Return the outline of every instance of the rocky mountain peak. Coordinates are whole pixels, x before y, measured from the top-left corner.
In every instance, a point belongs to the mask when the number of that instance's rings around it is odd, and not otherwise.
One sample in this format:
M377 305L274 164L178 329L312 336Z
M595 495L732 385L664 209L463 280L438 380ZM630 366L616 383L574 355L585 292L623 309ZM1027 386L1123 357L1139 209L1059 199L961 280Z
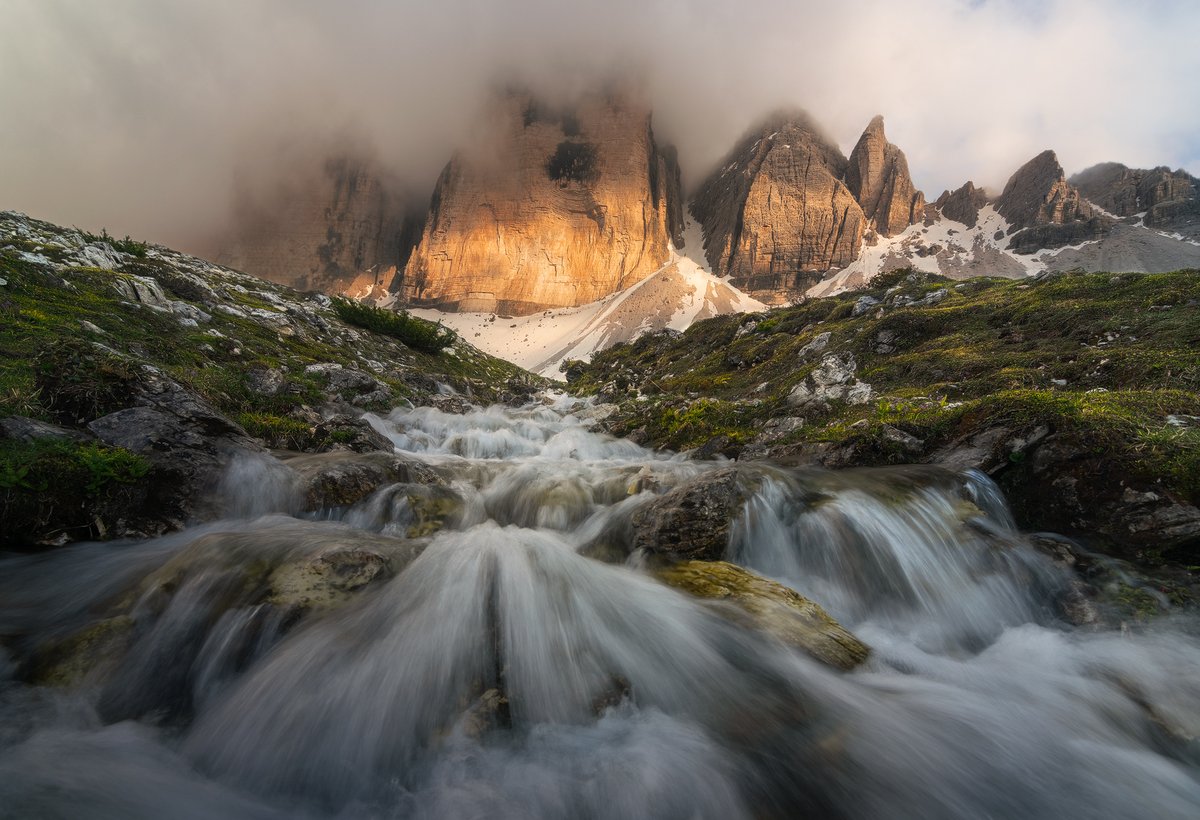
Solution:
M1047 149L1020 167L1008 181L996 204L997 211L1015 228L1025 228L1037 225L1062 224L1091 216L1091 209L1087 207L1077 189L1070 185L1054 151Z
M627 93L611 89L585 95L569 106L551 106L527 93L509 92L496 100L495 138L482 153L460 152L446 167L437 184L423 235L405 270L399 289L401 298L408 303L454 310L527 314L550 307L568 307L588 303L635 284L661 267L668 259L672 240L681 245L682 205L675 153L655 143L649 109Z
M899 148L886 139L883 116L877 115L870 122L851 153L845 176L846 185L859 203L868 219L879 233L889 237L899 233L922 218L925 204L924 195L916 189L909 173L906 157Z
M1023 252L1033 252L1038 249L1062 246L1101 237L1108 229L1108 224L1068 181L1055 153L1047 149L1022 166L1009 180L1002 194L996 201L996 210L1007 220L1013 233L1008 248Z
M952 192L947 190L942 193L934 203L943 216L972 228L977 225L979 212L988 202L988 194L981 188L977 188L972 181L967 181L964 185Z
M858 255L866 220L862 209L843 181L848 163L844 155L804 111L792 109L775 112L749 131L700 187L692 201L692 211L703 228L705 252L715 274L733 276L733 284L766 302L781 302L819 278L819 273L851 262Z

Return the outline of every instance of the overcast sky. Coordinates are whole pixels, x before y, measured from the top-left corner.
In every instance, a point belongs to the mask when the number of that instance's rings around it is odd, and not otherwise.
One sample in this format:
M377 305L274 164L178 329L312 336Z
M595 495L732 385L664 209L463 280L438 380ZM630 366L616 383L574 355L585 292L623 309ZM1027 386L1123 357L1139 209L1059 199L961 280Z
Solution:
M1021 162L1052 146L1069 173L1106 159L1137 166L1169 165L1200 173L1200 0L659 0L443 0L419 3L404 0L0 0L4 44L0 51L0 206L60 222L189 247L226 221L235 184L253 188L304 165L305 159L347 140L374 152L424 194L469 127L488 90L507 77L563 92L615 68L643 75L655 109L655 133L679 146L686 184L692 186L757 118L781 104L807 108L847 152L873 114L884 114L889 138L906 151L915 180L931 199L968 179L996 189Z

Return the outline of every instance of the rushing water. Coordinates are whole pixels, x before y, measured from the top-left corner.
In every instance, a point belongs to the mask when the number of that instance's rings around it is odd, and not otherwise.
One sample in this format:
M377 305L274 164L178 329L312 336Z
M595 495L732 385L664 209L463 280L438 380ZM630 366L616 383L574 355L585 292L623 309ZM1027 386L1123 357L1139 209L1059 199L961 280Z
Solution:
M751 493L730 535L727 558L813 598L873 648L866 665L839 673L651 577L637 552L620 565L585 557L589 544L627 534L634 511L660 494L717 466L660 455L592 431L587 404L561 400L516 411L496 408L459 416L420 407L371 422L445 481L440 489L387 486L352 507L302 516L298 481L285 463L263 458L234 465L223 487L229 518L141 543L89 544L0 562L0 632L11 651L0 657L0 816L13 818L696 817L1200 817L1200 642L1193 622L1176 615L1142 626L1071 626L1061 614L1075 579L1019 536L996 488L984 477L912 468L831 473L750 466ZM424 504L440 505L447 526L432 537L412 537ZM302 587L316 561L353 592ZM76 681L70 686L32 686L47 667ZM283 593L306 589L302 608Z

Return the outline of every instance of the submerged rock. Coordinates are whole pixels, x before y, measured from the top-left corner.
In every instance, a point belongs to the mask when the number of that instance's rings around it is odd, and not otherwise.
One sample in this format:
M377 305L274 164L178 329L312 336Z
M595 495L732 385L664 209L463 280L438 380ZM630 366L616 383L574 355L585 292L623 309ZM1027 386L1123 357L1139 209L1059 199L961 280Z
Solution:
M785 586L725 561L682 561L655 570L655 575L669 585L702 599L730 604L718 610L724 615L768 634L784 643L801 650L827 665L844 670L851 670L867 660L869 648L834 620L818 605Z

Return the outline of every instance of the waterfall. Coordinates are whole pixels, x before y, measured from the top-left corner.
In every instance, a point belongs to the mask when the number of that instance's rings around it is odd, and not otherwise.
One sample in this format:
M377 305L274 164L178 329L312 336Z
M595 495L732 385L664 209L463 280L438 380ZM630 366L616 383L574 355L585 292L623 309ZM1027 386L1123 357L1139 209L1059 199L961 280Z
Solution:
M851 672L831 668L758 626L729 600L705 599L662 582L659 556L633 547L630 533L655 502L728 465L653 452L599 431L592 403L557 396L519 409L493 407L456 415L429 408L402 408L367 420L437 482L386 482L355 503L304 512L302 481L285 460L262 457L234 464L216 493L225 518L151 540L76 545L39 556L0 556L0 817L458 818L1007 817L1197 817L1200 807L1200 629L1186 610L1142 624L1115 618L1075 626L1063 606L1082 581L1018 530L997 488L984 475L924 467L827 471L751 463L737 466L742 491L722 557L818 604L872 649L867 661Z

